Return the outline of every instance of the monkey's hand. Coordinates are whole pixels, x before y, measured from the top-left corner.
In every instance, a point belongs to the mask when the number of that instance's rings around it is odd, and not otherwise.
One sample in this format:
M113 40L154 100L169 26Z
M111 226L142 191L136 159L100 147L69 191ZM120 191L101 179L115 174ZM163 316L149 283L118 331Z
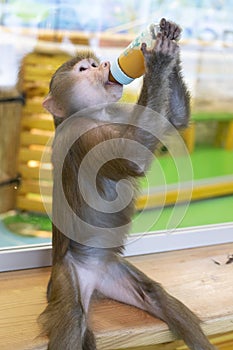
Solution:
M152 79L157 77L157 78L161 77L166 78L171 72L176 63L177 58L179 54L179 47L177 43L162 33L158 33L156 40L155 45L153 49L148 50L145 43L142 44L141 49L144 56L145 65L146 69L146 73L150 74Z
M139 97L138 104L149 107L167 117L176 128L186 127L187 125L190 113L190 95L182 78L180 61L179 46L177 42L180 32L180 28L175 24L162 19L161 24L161 31L157 35L154 47L150 50L147 49L146 44L142 44L141 48L144 58L145 66L146 70L143 81L143 85L141 93Z
M164 18L162 18L160 22L160 31L163 35L172 40L174 40L178 41L180 38L181 33L182 29L175 23L170 21L168 21Z

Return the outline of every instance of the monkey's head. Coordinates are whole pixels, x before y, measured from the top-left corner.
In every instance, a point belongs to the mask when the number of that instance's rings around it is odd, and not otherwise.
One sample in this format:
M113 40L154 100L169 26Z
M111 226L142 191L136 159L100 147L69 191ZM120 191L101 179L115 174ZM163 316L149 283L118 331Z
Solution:
M115 102L121 98L122 92L122 85L115 83L109 81L110 62L104 62L100 63L99 59L91 51L84 51L79 53L76 57L66 62L56 70L52 78L50 84L50 90L49 94L44 101L43 105L56 119L61 118L63 119L82 109L104 103L108 103Z

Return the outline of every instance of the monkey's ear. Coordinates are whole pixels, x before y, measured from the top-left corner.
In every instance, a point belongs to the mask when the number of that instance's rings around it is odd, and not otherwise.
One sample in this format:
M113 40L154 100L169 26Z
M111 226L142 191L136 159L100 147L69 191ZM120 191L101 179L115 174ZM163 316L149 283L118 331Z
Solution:
M64 109L58 106L56 102L55 102L53 97L50 93L45 99L42 104L45 109L50 112L53 116L60 117L64 117Z

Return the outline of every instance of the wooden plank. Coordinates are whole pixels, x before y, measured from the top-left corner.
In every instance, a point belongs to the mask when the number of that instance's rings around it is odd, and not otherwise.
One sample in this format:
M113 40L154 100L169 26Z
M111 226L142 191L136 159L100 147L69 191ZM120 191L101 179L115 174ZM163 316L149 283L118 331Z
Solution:
M51 116L47 114L34 114L34 112L32 111L30 116L26 116L24 115L22 119L22 127L26 129L34 129L32 128L39 129L49 131L54 131L54 125L53 120Z
M212 343L217 346L219 350L232 350L233 346L233 332L229 332L218 336L211 336L209 337ZM184 345L176 347L176 350L188 350L188 347Z
M34 98L36 96L44 98L48 93L49 91L49 83L47 82L41 83L43 82L38 82L24 81L22 85L23 91L26 91L27 97L27 103L29 103L30 99ZM24 111L25 113L25 108Z
M39 181L41 182L34 180L24 180L20 186L18 190L20 195L24 195L28 193L33 193L38 194L42 193L44 195L48 196L52 196L53 181Z
M27 81L31 81L29 82L36 81L41 81L42 85L44 83L48 83L49 85L49 82L55 70L52 70L49 75L46 71L46 74L41 74L41 76L39 70L37 73L36 71L31 74L30 76L30 80L28 76L26 80Z
M23 147L20 148L19 158L22 163L24 163L30 161L30 160L41 161L42 157L46 156L46 159L50 159L51 155L51 149L47 148L49 147L44 147L40 150L39 150Z
M178 341L174 341L169 343L164 344L160 344L149 346L151 345L147 346L133 347L127 348L127 350L176 350L178 345L182 343ZM118 349L115 350L123 350L118 348Z
M182 136L185 142L187 148L190 154L191 153L194 151L195 143L195 123L192 122L185 130L181 132L181 136Z
M144 208L152 208L158 206L169 205L178 202L183 202L191 200L197 200L207 198L217 197L218 196L232 194L233 192L233 181L228 181L226 182L201 185L197 185L193 187L191 194L190 189L170 190L172 191L167 190L166 192L150 193L149 197L146 195L139 196L136 203L136 207L140 210Z
M39 81L42 78L46 78L47 81L49 81L51 77L54 72L54 66L53 62L56 60L53 58L51 58L50 64L46 65L36 64L37 65L32 65L26 64L24 67L24 80L33 80L37 81L39 77ZM41 58L39 57L42 55L37 55L37 60ZM33 78L36 77L36 79Z
M163 284L166 289L192 309L201 318L203 328L215 344L223 344L218 350L231 350L233 335L233 308L232 297L233 293L232 276L232 266L224 264L218 265L213 262L221 259L226 261L228 254L233 251L233 243L228 244L163 253L132 257L128 260L152 278ZM46 305L46 297L45 293L50 274L50 268L45 268L11 272L0 273L0 350L37 350L45 350L47 342L45 338L37 338L39 330L36 320L38 316L44 309ZM91 306L90 320L97 338L98 350L124 349L131 350L185 350L181 342L176 340L165 323L136 308L109 300L100 300ZM225 332L224 336L215 336Z
M19 167L19 171L23 178L26 179L38 179L51 181L52 179L52 169L39 169L39 166L31 167L25 164L20 164Z
M100 46L117 47L126 47L131 42L134 37L134 34L122 34L109 32L103 33L104 32L96 33L86 33L82 31L72 31L60 30L55 32L50 30L40 30L38 34L38 49L45 51L46 46L48 50L49 46L44 43L45 41L52 41L58 43L67 38L75 45L80 45L89 47L91 40L98 38ZM49 51L55 52L57 45L52 44Z
M0 213L4 213L10 210L14 210L15 208L16 202L16 198L17 192L14 187L13 185L10 185L6 186L0 187Z
M24 66L29 66L29 65L33 66L37 66L42 68L42 70L44 66L46 70L49 67L55 67L55 68L59 66L72 56L65 53L60 50L60 53L55 53L37 52L35 51L25 56L23 62ZM38 59L39 56L39 61Z
M183 345L183 341L174 341L170 343L169 343L153 345L152 346L134 347L127 348L127 350L189 350L188 346ZM232 350L233 348L233 333L228 333L225 335L221 335L217 337L213 337L211 336L209 337L211 341L214 345L218 347L218 350ZM116 349L119 350L121 349Z
M46 145L48 141L54 134L54 132L47 132L38 130L34 132L27 131L23 131L22 130L20 139L21 145L21 146L40 145L44 146L45 145Z
M166 193L158 194L151 194L149 197L145 196L139 196L136 201L136 209L138 210L153 208L160 206L173 204L174 203L184 202L190 200L190 192L186 190L182 191L181 189L180 193L177 191L170 191ZM23 183L19 190L19 194L25 194L30 192L38 194L42 191L43 195L51 195L52 191L52 173L48 174L46 170L42 173L44 179L51 180L47 182L42 180L39 185L39 181L32 181L31 178L38 179L39 177L38 169L33 171L27 167L23 172L23 176L26 180ZM194 200L215 197L228 194L233 193L233 182L226 184L221 184L217 185L215 184L204 187L203 188L199 187L193 189L192 195L191 199Z
M233 150L233 121L231 121L228 126L228 127L225 143L225 148L228 150Z
M217 125L216 133L214 142L214 146L219 147L224 147L226 136L226 131L228 123L229 122L223 121L225 122L218 122Z
M0 182L6 180L16 177L18 172L18 161L19 149L20 135L19 131L20 129L21 111L22 107L21 103L0 103L0 129L1 133L0 142ZM14 209L15 203L15 198L16 196L13 184L10 186L1 187L0 192L0 212L4 212L9 210ZM0 88L0 98L6 98L18 96L19 92L17 91L16 86L8 89Z
M46 208L50 208L49 209L50 214L52 211L52 198L45 198L44 197L43 202L41 198L35 198L33 199L27 196L20 195L18 196L17 197L16 204L16 208L19 209L29 211L33 211L41 213L46 213L46 210L44 205L46 205Z
M41 114L46 113L46 111L43 107L42 105L44 98L45 97L33 97L35 98L26 99L26 103L24 107L23 105L22 111L23 115L27 114L31 115L37 113L37 114Z

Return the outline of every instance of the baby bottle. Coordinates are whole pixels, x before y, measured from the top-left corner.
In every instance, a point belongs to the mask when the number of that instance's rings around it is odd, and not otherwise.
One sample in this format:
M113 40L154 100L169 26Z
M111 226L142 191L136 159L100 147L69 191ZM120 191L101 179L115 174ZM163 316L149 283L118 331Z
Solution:
M145 71L144 61L144 57L141 48L141 43L146 43L148 49L152 48L154 44L158 32L159 32L160 28L159 24L150 24L147 28L138 35L120 55L111 65L110 70L110 75L109 79L112 81L116 81L122 84L126 85L130 83L135 79L143 75Z

